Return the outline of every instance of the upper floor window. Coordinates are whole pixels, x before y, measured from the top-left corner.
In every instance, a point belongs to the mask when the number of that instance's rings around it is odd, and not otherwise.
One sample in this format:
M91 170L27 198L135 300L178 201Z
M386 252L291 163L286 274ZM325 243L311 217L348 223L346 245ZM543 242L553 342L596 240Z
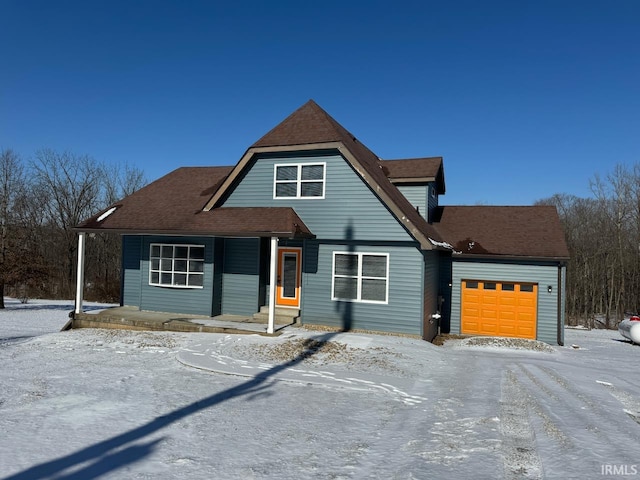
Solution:
M149 281L150 285L180 288L202 288L204 276L204 261L205 247L201 245L159 244L150 244L150 262Z
M311 164L285 164L275 165L274 174L274 199L301 198L324 198L325 190L325 175L326 163L313 163Z

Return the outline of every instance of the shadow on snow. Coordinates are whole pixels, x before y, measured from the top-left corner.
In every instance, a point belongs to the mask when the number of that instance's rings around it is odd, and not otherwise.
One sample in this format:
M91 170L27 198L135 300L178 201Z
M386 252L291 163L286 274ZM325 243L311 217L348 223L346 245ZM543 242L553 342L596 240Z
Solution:
M225 390L158 417L143 425L65 456L29 468L21 472L8 476L3 480L33 480L51 478L59 480L94 479L128 465L138 462L153 453L162 438L140 443L134 443L186 417L231 399L246 396L254 397L265 392L274 383L267 381L274 375L301 362L322 350L323 346L338 333L328 333L307 339L304 350L295 358L285 363L277 365L268 370L262 372L253 378L234 387ZM65 473L65 471L88 462L93 462L77 470Z

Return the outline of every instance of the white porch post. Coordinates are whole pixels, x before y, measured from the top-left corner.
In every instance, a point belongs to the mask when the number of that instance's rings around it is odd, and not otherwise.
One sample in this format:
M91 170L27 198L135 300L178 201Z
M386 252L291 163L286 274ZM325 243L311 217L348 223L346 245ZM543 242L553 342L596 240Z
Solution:
M268 320L267 333L272 334L274 333L275 316L276 291L277 281L277 266L278 244L278 237L271 237L270 247L270 275L269 283L270 287L269 292L269 303Z
M84 280L85 245L85 232L80 232L78 238L78 250L77 265L76 288L75 313L78 314L82 312L83 302Z

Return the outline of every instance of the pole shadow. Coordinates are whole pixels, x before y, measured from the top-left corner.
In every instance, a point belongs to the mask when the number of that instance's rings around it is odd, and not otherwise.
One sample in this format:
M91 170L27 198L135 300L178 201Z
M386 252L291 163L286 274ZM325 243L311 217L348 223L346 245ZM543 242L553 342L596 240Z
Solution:
M292 360L275 366L238 385L197 401L159 417L143 425L54 460L45 462L4 478L4 480L33 480L53 478L60 480L91 480L140 461L152 454L162 439L153 440L142 444L136 443L172 424L177 421L231 399L247 396L249 400L266 393L276 380L269 381L274 375L303 361L318 353L338 332L329 332L306 340L303 351ZM78 471L66 472L71 469L89 462L94 462Z

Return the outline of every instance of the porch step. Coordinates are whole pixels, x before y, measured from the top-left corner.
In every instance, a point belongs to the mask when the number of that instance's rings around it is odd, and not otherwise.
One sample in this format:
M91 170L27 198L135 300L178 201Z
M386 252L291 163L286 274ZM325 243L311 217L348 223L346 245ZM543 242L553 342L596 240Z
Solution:
M297 323L300 313L300 309L275 307L275 323L278 324L285 325ZM253 321L261 323L268 323L269 305L261 306L261 307L259 312L253 315Z

